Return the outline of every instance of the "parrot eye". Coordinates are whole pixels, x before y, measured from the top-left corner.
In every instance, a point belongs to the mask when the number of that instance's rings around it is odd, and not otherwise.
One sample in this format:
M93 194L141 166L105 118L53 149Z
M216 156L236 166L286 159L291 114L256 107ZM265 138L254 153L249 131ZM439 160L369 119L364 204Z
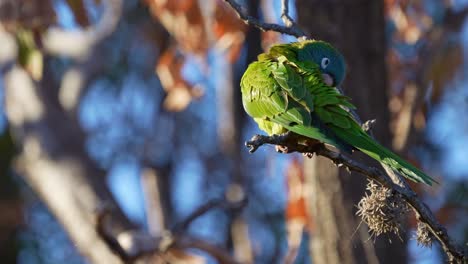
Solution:
M330 59L326 57L324 57L323 59L322 57L321 66L324 70L329 64L330 62Z

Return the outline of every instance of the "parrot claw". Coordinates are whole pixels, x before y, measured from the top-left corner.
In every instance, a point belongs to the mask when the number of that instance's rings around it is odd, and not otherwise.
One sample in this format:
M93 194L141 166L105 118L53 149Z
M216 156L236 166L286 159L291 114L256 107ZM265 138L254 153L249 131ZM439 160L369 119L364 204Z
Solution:
M279 153L285 154L289 153L289 148L286 146L276 145L275 148L275 150Z

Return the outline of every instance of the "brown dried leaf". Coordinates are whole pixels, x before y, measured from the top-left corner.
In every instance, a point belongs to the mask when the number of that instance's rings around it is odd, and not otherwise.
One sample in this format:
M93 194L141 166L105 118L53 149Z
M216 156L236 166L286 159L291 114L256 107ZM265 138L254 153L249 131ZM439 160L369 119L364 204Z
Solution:
M175 112L179 112L182 111L187 108L189 104L192 100L192 97L188 89L185 89L185 87L177 86L167 94L165 99L163 103L164 108L169 111Z
M214 15L213 31L217 46L222 48L228 50L227 57L229 62L234 62L239 57L241 49L245 39L245 34L247 27L238 17L234 10L224 3L224 1L217 0L216 3Z
M216 0L204 3L207 4L213 3L214 5L212 14L207 13L213 17L205 17L199 5L199 1L193 0L177 0L173 1L157 0L145 0L150 7L152 13L175 39L182 49L185 51L194 53L198 55L204 55L211 45L216 45L216 47L227 51L228 61L233 62L238 58L245 38L245 34L247 27L242 21L238 19L237 14L221 0Z
M297 159L293 159L291 163L289 164L286 175L287 185L287 199L286 212L285 212L287 224L293 223L295 224L299 223L303 225L310 224L312 220L308 212L306 204L306 191L302 166L301 162Z
M284 263L294 263L297 256L299 247L301 243L304 231L307 227L311 232L312 224L312 220L307 210L306 201L307 197L302 166L298 159L293 159L291 163L289 164L286 175L287 185L287 202L285 216L286 214L286 225L287 233L288 251L285 256Z
M202 94L200 89L191 86L182 76L181 70L185 62L185 58L173 48L165 51L161 56L156 67L156 71L160 79L162 85L167 94L163 104L165 109L176 112L184 110L194 98L199 98Z
M74 15L76 21L80 26L84 27L89 26L89 20L87 12L83 1L81 0L66 0L68 4Z
M197 0L173 0L169 1L165 0L145 0L146 4L148 4L152 13L175 39L182 49L186 51L204 55L208 48L207 34L206 33L202 14Z
M274 44L278 43L280 39L281 34L273 31L264 31L266 32L261 32L261 45L263 50L269 50L270 47Z

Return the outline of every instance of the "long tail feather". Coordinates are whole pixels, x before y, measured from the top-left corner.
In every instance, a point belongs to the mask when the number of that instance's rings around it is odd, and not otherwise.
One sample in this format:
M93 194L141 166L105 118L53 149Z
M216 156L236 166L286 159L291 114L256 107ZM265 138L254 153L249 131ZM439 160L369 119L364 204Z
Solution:
M290 125L287 119L283 119L280 117L276 117L272 120L279 123L289 130L301 135L315 139L334 146L349 153L353 147L359 150L374 159L388 166L405 177L413 181L423 183L430 185L437 182L429 176L394 153L381 145L364 132L357 129L353 131L348 129L344 129L336 127L333 129L320 128L319 124L314 124L314 126Z
M413 181L424 183L431 185L438 182L433 179L411 164L381 145L365 133L361 131L358 133L344 129L334 129L334 132L341 138L345 140L359 150L374 159L385 164L405 177Z

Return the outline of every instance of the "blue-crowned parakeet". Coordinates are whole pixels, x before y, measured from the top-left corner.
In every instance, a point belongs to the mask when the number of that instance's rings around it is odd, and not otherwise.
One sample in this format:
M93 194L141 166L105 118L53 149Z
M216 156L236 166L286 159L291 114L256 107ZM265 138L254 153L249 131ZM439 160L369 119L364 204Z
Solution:
M361 127L350 112L354 107L349 98L340 93L335 87L339 87L343 80L346 72L344 58L336 49L327 42L314 40L308 40L294 43L274 45L268 52L259 55L258 60L249 65L241 80L241 87L243 104L246 111L258 124L260 128L269 134L279 134L290 131L308 138L314 139L342 150L358 150L389 167L409 179L431 185L435 181L418 169L378 143L367 134Z

